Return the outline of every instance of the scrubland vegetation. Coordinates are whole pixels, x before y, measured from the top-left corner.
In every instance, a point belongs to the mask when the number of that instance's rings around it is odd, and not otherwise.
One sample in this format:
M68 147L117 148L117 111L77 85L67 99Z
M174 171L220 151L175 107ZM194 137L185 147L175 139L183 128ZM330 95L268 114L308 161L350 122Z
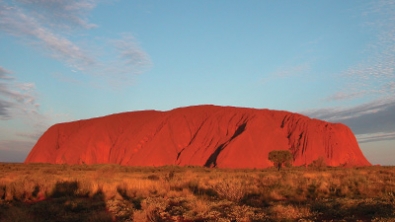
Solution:
M0 221L164 221L369 221L395 221L395 167L336 168L318 167L305 168L301 167L285 168L279 171L273 168L262 170L244 170L214 169L195 167L179 167L171 166L155 168L151 167L124 167L116 165L72 165L26 164L0 164Z

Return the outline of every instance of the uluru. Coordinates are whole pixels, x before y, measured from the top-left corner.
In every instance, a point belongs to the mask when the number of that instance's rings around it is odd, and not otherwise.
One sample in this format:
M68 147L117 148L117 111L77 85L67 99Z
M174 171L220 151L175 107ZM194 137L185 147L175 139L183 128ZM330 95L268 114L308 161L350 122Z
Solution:
M50 127L39 139L27 157L24 163L81 164L103 164L108 163L132 166L157 166L172 165L189 166L187 165L226 168L266 168L274 165L268 159L268 152L275 150L289 150L293 156L293 165L298 166L307 165L322 157L328 166L369 166L370 164L363 154L352 131L346 125L339 123L332 123L285 111L205 105L178 108L168 111L159 111L149 110L120 113L96 118L56 124Z

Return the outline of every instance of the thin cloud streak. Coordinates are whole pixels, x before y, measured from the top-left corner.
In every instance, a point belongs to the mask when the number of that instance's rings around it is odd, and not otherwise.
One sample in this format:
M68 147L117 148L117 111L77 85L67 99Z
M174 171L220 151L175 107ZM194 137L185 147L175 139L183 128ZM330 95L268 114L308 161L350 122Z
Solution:
M17 82L15 78L11 76L11 72L1 67L0 68L0 119L5 120L17 117L23 117L27 115L35 115L38 113L38 109L40 105L36 102L35 93L35 87L34 83L21 83Z
M87 16L96 6L96 1L90 0L69 1L43 0L19 0L8 4L4 1L0 1L0 29L22 40L27 44L36 48L37 50L42 51L82 74L88 74L93 77L98 78L104 78L103 82L107 82L119 79L124 85L130 83L130 76L140 74L148 69L151 65L151 61L147 53L138 45L136 40L130 35L119 39L101 43L95 46L89 46L85 44L79 44L75 41L71 40L70 36L83 38L83 35L79 35L81 31L85 31L98 26L88 21ZM103 58L113 57L117 59L108 62L103 60L97 55L102 54L97 51L102 46L108 46L113 48L116 52L115 56L104 52ZM90 41L92 45L94 41Z
M363 143L379 141L388 140L393 140L395 137L395 130L394 132L382 133L367 134L363 134L357 135L357 140L360 142L358 143Z
M96 2L98 1L92 0L68 1L56 0L16 0L31 11L34 16L40 20L40 22L50 23L52 27L60 26L58 28L76 27L80 27L88 29L97 27L97 25L88 22L87 17L88 13L96 7Z
M118 39L114 40L110 40L110 44L114 47L115 51L114 59L109 61L108 63L100 67L101 70L97 70L97 73L112 73L106 76L108 82L113 86L117 88L126 84L131 84L133 75L128 74L141 74L151 68L152 62L149 56L139 45L135 39L132 35L123 35Z
M95 59L90 56L78 46L66 38L61 36L57 35L43 24L38 22L36 18L26 13L18 7L5 7L0 5L0 29L2 29L13 35L26 39L29 41L33 41L33 45L38 43L39 47L43 47L48 50L50 55L55 58L77 67L78 69L95 64Z
M144 68L151 65L151 61L147 53L143 51L137 43L133 36L129 35L127 35L120 39L115 41L114 42L119 55L119 57L123 62L126 65L130 65L131 67Z
M362 96L367 94L368 92L365 90L361 90L363 91L355 92L348 92L350 93L342 92L338 92L332 95L325 99L327 101L335 101L348 100L362 97Z
M20 121L26 125L26 128L31 128L32 132L27 133L25 132L13 132L13 128L5 127L6 131L1 134L0 141L5 138L17 136L29 140L36 140L38 139L37 135L41 134L48 126L50 121L49 117L45 116L40 113L40 105L37 101L37 95L34 83L22 83L18 81L16 77L14 77L12 72L0 66L0 124L7 124L7 121Z
M42 134L52 122L54 117L58 118L62 116L47 113L44 116L40 111L40 105L37 101L38 97L36 91L34 83L29 83L19 82L14 73L0 66L0 148L0 162L6 161L9 162L22 162L26 158L27 154ZM15 127L15 122L25 125L21 128ZM8 125L10 121L12 123Z
M390 97L385 99L379 99L372 102L349 108L332 108L313 110L303 112L304 114L313 118L321 119L332 122L340 122L349 126L360 140L359 142L379 141L382 140L395 139L395 98Z
M0 79L13 79L8 75L11 74L11 72L7 70L0 66Z
M347 119L360 117L367 114L372 113L376 113L383 110L390 108L395 105L395 98L388 98L386 99L380 99L375 101L360 105L349 108L330 108L313 110L309 110L302 112L305 114L315 118L324 119L328 121L332 121L332 122L345 120Z
M9 119L10 117L9 112L10 112L9 110L12 105L12 104L4 100L0 99L0 119Z

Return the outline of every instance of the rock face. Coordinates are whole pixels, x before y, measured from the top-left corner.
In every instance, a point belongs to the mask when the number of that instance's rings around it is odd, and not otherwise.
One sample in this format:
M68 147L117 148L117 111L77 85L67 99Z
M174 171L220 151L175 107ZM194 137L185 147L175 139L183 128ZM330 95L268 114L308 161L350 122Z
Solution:
M334 166L344 165L355 166L365 166L370 164L364 156L359 147L354 135L348 127L339 123L330 123L289 112L258 109L227 107L205 105L174 109L166 112L152 111L141 111L115 114L97 118L57 124L49 128L41 137L33 148L24 163L40 162L62 164L85 164L112 163L135 166L192 165L227 168L262 168L274 166L268 159L268 153L273 150L290 150L294 158L294 165L306 165L321 157L325 159L327 165Z

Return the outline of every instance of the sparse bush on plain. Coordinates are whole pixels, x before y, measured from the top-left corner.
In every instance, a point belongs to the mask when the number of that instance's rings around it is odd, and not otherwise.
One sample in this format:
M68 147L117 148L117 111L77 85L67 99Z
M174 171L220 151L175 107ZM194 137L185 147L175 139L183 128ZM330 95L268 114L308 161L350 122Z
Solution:
M211 169L199 167L185 167L169 166L156 168L150 167L123 167L115 165L85 165L81 166L40 164L0 164L0 221L156 221L318 221L326 220L377 221L387 221L395 218L395 167L334 168L330 167L323 168L318 158L315 167L294 167L278 172L272 168L263 170L235 169Z
M239 202L244 196L246 191L246 187L245 186L244 181L240 180L241 179L231 178L233 179L226 178L226 179L218 181L213 187L214 189L218 194L221 198L236 202Z

